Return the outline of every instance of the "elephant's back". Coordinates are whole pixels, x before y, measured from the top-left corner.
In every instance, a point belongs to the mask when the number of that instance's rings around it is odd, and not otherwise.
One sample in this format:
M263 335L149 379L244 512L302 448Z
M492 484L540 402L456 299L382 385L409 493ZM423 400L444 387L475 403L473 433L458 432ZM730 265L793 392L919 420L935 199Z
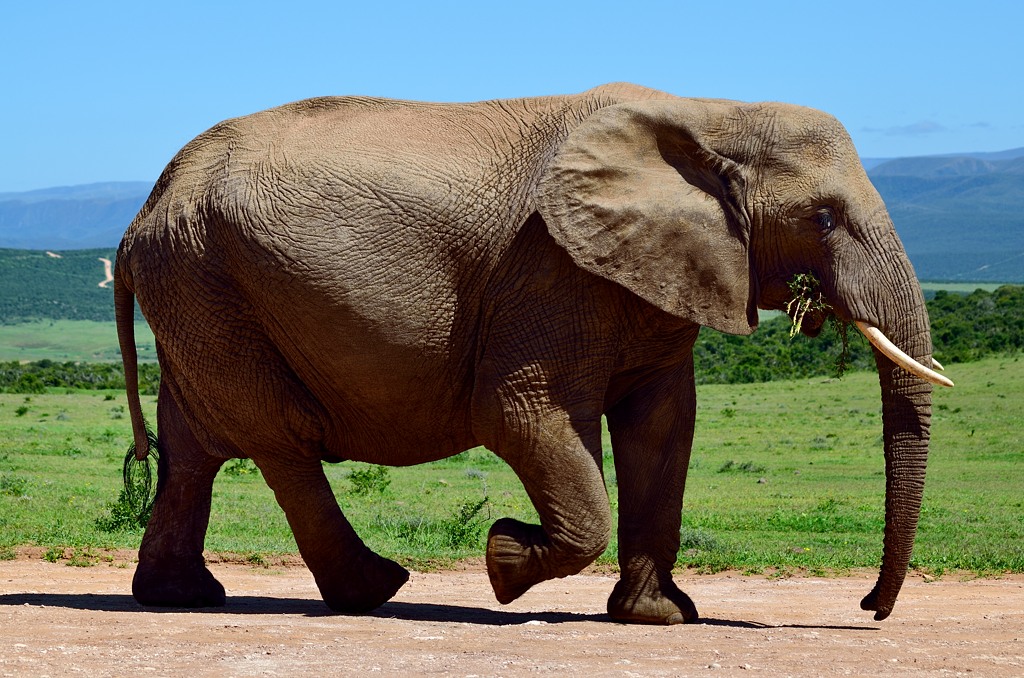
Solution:
M278 361L277 374L293 375L329 421L331 447L372 451L378 449L456 452L472 442L468 419L483 291L503 254L533 209L531 189L558 142L597 104L596 98L568 97L461 104L431 104L356 97L330 97L303 101L221 123L192 141L169 164L146 206L125 237L122 256L135 280L137 295L165 355L198 382L209 371L220 375L222 395L212 399L203 410L229 412L232 394L250 387L231 384L256 365ZM239 363L239 343L260 345L259 358Z

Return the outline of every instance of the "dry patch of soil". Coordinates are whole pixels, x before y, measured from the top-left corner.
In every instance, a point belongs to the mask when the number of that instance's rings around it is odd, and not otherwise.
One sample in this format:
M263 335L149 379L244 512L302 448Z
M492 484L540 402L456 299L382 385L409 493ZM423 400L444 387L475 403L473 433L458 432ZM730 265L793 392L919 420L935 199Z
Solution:
M139 607L129 593L134 565L117 561L84 568L24 558L0 563L0 675L183 676L327 675L351 673L503 676L527 674L647 676L925 675L1024 676L1024 577L962 581L948 577L929 584L914 576L907 581L892 617L877 623L857 605L874 581L870 572L842 578L801 577L778 580L735 574L677 576L677 581L691 595L704 619L698 624L670 627L620 625L610 621L603 611L614 577L588 574L541 584L510 606L496 604L482 568L414 574L395 599L369 616L335 616L322 604L310 573L303 567L253 568L225 562L210 565L229 592L227 607L196 610L162 610Z

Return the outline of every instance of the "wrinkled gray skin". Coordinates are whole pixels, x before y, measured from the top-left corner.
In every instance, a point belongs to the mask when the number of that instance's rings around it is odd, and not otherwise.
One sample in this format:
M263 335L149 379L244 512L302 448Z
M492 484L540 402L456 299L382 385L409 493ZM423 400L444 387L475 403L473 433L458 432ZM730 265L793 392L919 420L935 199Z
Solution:
M746 335L757 325L756 308L781 309L793 274L813 271L839 318L875 324L911 357L930 365L929 320L912 267L842 125L822 112L788 105L680 98L632 85L616 83L577 95L464 104L430 104L363 98L318 98L223 122L191 142L173 159L123 239L117 258L116 304L138 446L146 448L134 379L136 360L130 319L134 293L156 337L163 378L159 399L160 491L139 552L133 595L146 605L199 606L224 604L224 590L206 568L202 554L214 476L225 459L251 457L276 495L326 603L337 612L364 612L385 603L408 578L405 569L367 549L339 510L320 461L350 460L410 466L485 444L516 471L540 515L541 526L501 518L490 529L485 561L498 601L509 603L540 581L577 573L604 551L613 525L602 474L601 416L608 417L618 481L620 577L607 604L613 619L672 624L697 619L696 608L670 577L679 545L681 506L695 418L692 348L700 326ZM907 570L920 507L929 437L931 387L876 353L881 386L887 488L883 562L877 585L861 604L882 619L890 613ZM815 335L824 318L805 320L805 331Z

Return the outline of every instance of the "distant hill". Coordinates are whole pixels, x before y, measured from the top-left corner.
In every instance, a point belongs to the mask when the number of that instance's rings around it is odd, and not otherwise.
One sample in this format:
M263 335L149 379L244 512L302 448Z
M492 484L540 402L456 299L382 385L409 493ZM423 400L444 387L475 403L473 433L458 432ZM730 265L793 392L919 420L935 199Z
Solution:
M864 167L888 206L897 229L921 280L985 282L1024 282L1024 147L991 153L970 153L890 159L863 158ZM63 251L90 248L116 248L124 231L146 199L153 184L146 182L119 182L55 188L19 193L0 193L0 248Z
M76 186L51 188L18 193L0 193L0 247L38 250L102 248L116 247L126 229L147 198L153 184L148 182L110 182Z
M904 158L887 161L869 168L869 176L886 203L901 238L920 279L1010 282L1024 282L1024 148L998 153Z
M981 160L1003 160L1024 157L1024 147L1023 147L994 152L973 152L967 153L945 154L930 156L913 156L917 158L969 158ZM862 164L868 172L882 164L903 158L861 158Z

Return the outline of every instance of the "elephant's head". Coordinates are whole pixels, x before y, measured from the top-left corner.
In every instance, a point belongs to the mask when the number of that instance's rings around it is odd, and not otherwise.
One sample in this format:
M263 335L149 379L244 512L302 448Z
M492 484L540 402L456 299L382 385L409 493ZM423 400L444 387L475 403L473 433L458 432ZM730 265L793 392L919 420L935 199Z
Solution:
M847 132L834 118L815 110L780 104L748 104L716 100L661 100L621 103L599 110L568 135L540 180L537 205L553 236L582 268L618 283L665 311L729 333L748 334L757 326L757 308L782 309L792 295L787 283L797 274L811 272L820 282L822 293L838 319L858 323L875 345L881 388L887 484L883 562L877 585L861 604L882 619L890 614L908 567L919 515L929 439L932 382L952 384L932 371L929 319L917 279L881 199L868 180ZM815 335L825 318L820 312L803 324L803 332Z

